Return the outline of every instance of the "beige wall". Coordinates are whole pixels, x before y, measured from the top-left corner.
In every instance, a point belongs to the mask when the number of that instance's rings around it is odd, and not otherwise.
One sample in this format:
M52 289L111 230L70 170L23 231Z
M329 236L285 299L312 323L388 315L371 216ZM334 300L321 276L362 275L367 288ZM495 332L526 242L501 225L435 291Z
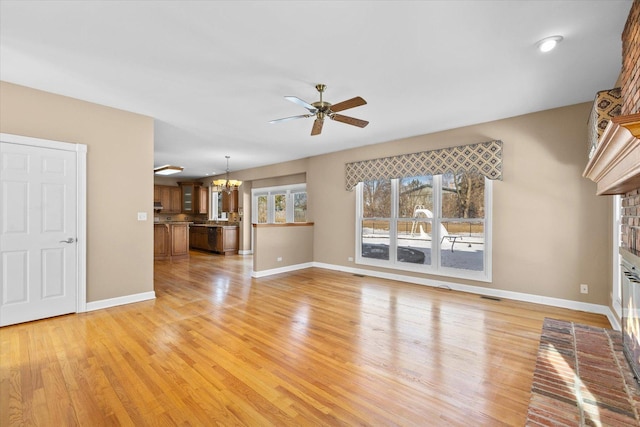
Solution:
M595 184L581 176L586 163L586 124L591 105L586 103L453 130L358 148L310 158L306 162L309 220L314 222L314 262L376 270L537 295L605 305L609 304L610 280L610 197L595 197ZM494 140L503 140L503 181L494 182L493 249L493 283L465 281L357 265L346 260L355 256L355 193L344 190L344 168L346 162ZM589 284L589 295L579 294L579 283ZM238 177L259 175L259 170L238 172ZM284 163L271 170L288 169L290 163Z
M261 272L267 270L282 268L309 263L313 261L313 251L314 229L313 224L303 225L299 224L293 225L260 225L252 227L253 231L255 248L253 259L253 272Z
M135 114L0 81L0 132L87 145L87 302L153 291L153 148L153 118ZM137 212L147 212L148 221L137 221Z
M608 304L610 288L610 197L595 197L595 184L581 177L586 160L586 123L591 105L587 103L523 116L375 145L233 173L231 177L244 180L241 203L244 207L242 246L247 249L250 233L249 200L251 181L306 173L309 198L308 216L315 224L313 235L313 261L335 265L371 269L346 260L355 254L355 193L344 190L344 166L346 162L500 139L504 142L504 180L494 183L493 283L458 281L467 284L598 304ZM136 212L147 212L152 219L153 182L153 120L147 117L2 82L0 88L0 132L85 144L88 148L88 302L153 290L153 221L137 222ZM588 295L579 294L579 283L586 283L591 287ZM437 276L412 275L447 281ZM408 272L386 270L410 276Z

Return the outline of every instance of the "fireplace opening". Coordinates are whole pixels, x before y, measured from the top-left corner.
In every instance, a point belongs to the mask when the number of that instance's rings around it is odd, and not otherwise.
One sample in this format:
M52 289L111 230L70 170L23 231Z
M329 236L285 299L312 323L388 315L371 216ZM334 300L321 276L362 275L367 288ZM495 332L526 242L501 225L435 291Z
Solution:
M628 362L632 370L637 383L640 385L640 278L638 275L638 271L635 267L623 260L622 267L622 327L623 351Z

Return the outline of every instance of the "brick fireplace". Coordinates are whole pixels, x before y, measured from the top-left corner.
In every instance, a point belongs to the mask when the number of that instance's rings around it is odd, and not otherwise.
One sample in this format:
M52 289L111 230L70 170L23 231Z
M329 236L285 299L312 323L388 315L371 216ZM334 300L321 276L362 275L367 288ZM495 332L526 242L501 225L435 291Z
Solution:
M620 77L620 82L622 98L621 116L627 116L640 113L640 0L634 0L622 36L622 69ZM633 227L640 227L640 188L636 188L622 195L622 247L629 249L640 250L640 231L632 233ZM636 240L632 242L632 234Z
M622 34L622 66L619 80L620 92L620 101L596 99L593 111L600 110L602 105L611 106L611 102L620 103L620 108L611 108L598 119L598 133L589 132L597 138L595 148L592 140L589 154L590 158L583 175L597 182L596 194L601 195L613 195L617 194L622 196L622 222L621 233L622 249L639 258L640 240L640 32L640 0L634 0ZM617 93L613 90L602 92L609 94ZM608 123L603 131L601 127L603 123Z

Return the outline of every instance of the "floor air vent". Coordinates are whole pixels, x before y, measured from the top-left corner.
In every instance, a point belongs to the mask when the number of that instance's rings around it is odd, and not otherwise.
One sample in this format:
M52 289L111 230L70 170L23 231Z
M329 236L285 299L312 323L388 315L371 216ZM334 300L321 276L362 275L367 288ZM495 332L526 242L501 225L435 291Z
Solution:
M353 274L353 276L358 277L365 277L365 275L359 274Z
M501 298L490 296L488 296L482 295L481 298L495 301L501 301Z

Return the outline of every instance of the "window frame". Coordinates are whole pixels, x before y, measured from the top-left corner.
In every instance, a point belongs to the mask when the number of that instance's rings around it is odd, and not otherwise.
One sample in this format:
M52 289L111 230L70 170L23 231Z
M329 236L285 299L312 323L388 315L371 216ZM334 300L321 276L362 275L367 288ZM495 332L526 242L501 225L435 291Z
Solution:
M252 224L258 224L258 197L263 196L267 196L267 220L266 224L307 223L308 219L304 222L294 222L294 194L301 193L307 193L307 201L308 199L308 194L306 190L306 182L299 184L295 184L270 187L256 188L251 190L252 208ZM285 195L285 222L275 222L275 197L278 195Z
M218 207L219 203L219 198L222 192L218 190L216 186L211 186L209 190L209 212L208 219L214 221L228 221L228 217L223 218L219 215L224 212L219 211Z
M492 282L492 222L493 200L493 181L484 177L484 218L442 218L442 175L433 175L433 205L431 259L431 264L415 264L407 262L398 262L397 257L398 240L397 229L398 221L407 219L398 217L399 187L400 178L391 179L391 218L378 218L389 221L389 260L382 260L362 256L362 250L363 192L364 183L359 182L355 188L356 198L355 221L355 247L356 251L355 263L362 265L448 277L487 282ZM440 224L448 220L460 222L484 222L484 244L483 263L484 269L480 271L467 270L441 266Z

